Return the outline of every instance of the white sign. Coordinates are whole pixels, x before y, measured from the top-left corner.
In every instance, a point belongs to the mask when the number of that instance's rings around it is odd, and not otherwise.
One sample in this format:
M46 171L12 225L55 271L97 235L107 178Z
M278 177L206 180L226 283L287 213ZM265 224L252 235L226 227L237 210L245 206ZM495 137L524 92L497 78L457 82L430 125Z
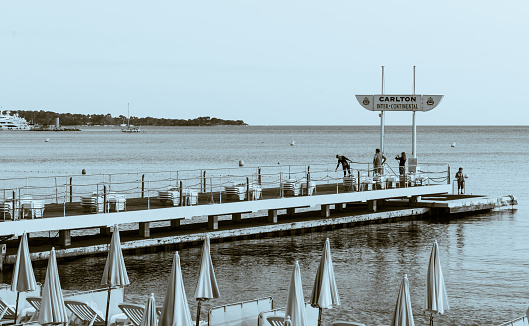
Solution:
M436 107L442 99L444 95L356 95L358 102L366 109L372 111L428 111Z

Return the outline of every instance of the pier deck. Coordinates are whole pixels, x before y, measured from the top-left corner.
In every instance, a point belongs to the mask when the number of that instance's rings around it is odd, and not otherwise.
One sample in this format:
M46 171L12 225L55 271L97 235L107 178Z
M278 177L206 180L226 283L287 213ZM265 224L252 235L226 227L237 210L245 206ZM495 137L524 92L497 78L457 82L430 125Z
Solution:
M237 175L232 171L225 175L218 171L208 172L201 170L192 177L184 178L185 172L169 172L166 177L143 174L105 176L104 182L96 181L102 176L72 176L62 181L54 180L55 186L32 186L29 179L25 179L26 186L3 189L3 220L0 213L0 267L12 263L19 236L28 232L33 261L47 259L51 246L57 247L57 257L63 258L99 254L107 251L112 225L121 225L124 252L135 253L156 250L170 250L202 240L207 232L216 241L251 237L288 234L345 227L357 224L423 217L443 218L452 214L487 211L493 208L517 204L514 197L487 198L480 196L450 196L450 168L436 164L424 164L423 169L401 175L378 176L376 182L369 165L365 170L358 168L354 177L333 177L335 168L300 166L297 172L295 166L279 167L285 171L267 173L260 167L256 173ZM178 184L179 199L174 203L156 195L171 191ZM44 205L44 212L30 210L30 219L24 212L28 201L32 204ZM95 214L80 203L92 202L95 193ZM110 212L112 205L109 196L115 200L122 199L120 206L114 200L114 210L119 208L120 212ZM231 196L233 188L237 188L237 195ZM238 174L247 170L237 170Z
M150 238L144 238L139 234L137 229L119 231L123 250L125 254L135 254L177 250L187 246L201 245L206 234L210 236L212 242L218 242L272 236L281 236L336 229L369 223L386 223L412 219L436 218L435 207L422 207L422 202L411 202L407 200L385 201L379 205L377 212L373 212L367 205L359 203L343 205L335 204L331 212L332 218L322 217L319 211L309 210L291 215L287 213L278 215L276 223L270 223L268 216L247 217L240 220L226 219L219 220L218 227L213 230L209 229L207 217L200 218L195 221L185 221L177 227L170 227L166 224L160 223L150 229ZM58 238L43 236L29 238L31 255L31 260L44 262L48 259L50 247L56 247L57 259L66 259L94 255L102 255L107 252L110 235L101 234L73 236L70 247L62 247ZM476 206L475 212L483 212L495 208L516 204L515 199L508 196L497 198L493 198L478 196L457 196L444 194L430 197L426 206L432 206L433 201L439 204L444 203L452 207L457 203L485 202L494 203L494 207L490 206ZM13 239L7 242L7 251L2 262L6 265L12 265L16 258L18 239Z

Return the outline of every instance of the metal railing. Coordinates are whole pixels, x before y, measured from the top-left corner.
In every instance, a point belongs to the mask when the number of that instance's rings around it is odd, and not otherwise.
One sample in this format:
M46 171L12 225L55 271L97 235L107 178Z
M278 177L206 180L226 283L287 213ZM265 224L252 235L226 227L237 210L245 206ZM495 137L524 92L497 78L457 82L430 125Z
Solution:
M217 204L227 200L226 188L236 186L245 191L244 200L277 198L293 195L311 195L350 192L399 187L424 186L439 184L450 184L450 169L447 164L433 163L422 163L417 167L408 167L403 174L395 173L399 168L393 168L386 164L381 170L368 163L354 162L351 165L351 176L344 177L341 169L335 171L335 164L293 165L286 165L199 170L161 171L154 172L59 176L0 179L0 219L10 219L19 216L25 209L32 213L32 206L24 207L24 200L42 201L46 205L62 205L64 215L71 204L80 203L84 197L94 196L103 199L102 212L108 212L107 199L119 195L127 199L142 199L146 201L147 209L151 209L151 201L158 198L159 192L173 189L182 192L186 191L197 197L196 201L189 204ZM178 205L187 204L179 200ZM254 196L249 195L253 190ZM374 172L383 172L381 175Z

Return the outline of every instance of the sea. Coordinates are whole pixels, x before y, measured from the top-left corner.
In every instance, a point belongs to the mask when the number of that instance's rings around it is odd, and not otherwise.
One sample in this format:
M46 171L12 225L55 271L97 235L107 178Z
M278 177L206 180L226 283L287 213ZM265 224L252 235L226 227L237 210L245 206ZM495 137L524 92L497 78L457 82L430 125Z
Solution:
M406 273L409 280L413 313L417 325L427 325L429 316L423 309L427 266L433 242L437 241L448 295L450 308L434 319L436 325L496 325L524 314L529 305L529 174L527 170L529 158L529 126L417 126L417 156L419 163L449 163L453 176L460 166L467 175L466 190L468 194L499 196L514 195L518 202L518 206L445 221L404 221L395 223L366 225L337 230L282 237L245 240L211 244L211 252L221 297L203 303L204 311L213 306L271 296L277 308L286 304L289 279L296 260L300 263L305 300L309 300L325 239L329 238L341 305L323 312L324 325L338 319L361 322L367 325L390 324L402 278ZM121 133L118 127L93 127L70 132L34 131L0 131L0 178L79 175L83 169L89 174L225 168L237 168L241 160L247 168L271 165L336 164L336 154L344 155L356 162L371 162L376 148L380 147L380 126L226 126L204 127L141 127L141 133ZM125 299L130 302L145 303L150 293L154 293L158 305L162 304L171 267L173 252L124 256L131 284L125 288ZM60 263L59 272L62 289L84 290L99 288L106 257L88 257ZM395 156L404 151L411 157L412 130L410 126L386 126L384 152L390 164L397 166ZM192 315L195 315L197 304L194 297L201 247L191 247L180 251L184 283ZM0 272L0 283L11 283L11 271ZM36 267L35 272L38 281L44 283L45 267Z

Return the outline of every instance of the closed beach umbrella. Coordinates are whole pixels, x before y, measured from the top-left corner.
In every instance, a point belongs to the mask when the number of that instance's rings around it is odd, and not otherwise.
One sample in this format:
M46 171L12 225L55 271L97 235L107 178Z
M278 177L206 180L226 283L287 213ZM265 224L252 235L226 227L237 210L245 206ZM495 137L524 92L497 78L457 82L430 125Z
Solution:
M185 291L181 269L180 258L178 252L174 254L173 263L168 286L166 293L161 316L160 317L159 326L193 326L191 316Z
M124 286L130 284L126 270L120 243L119 230L117 225L115 225L110 244L110 246L107 258L101 283L101 285L109 287L108 288L107 307L105 321L108 325L108 319L111 290L111 286Z
M151 294L148 299L146 307L143 314L142 319L140 326L157 326L158 324L158 318L156 310L154 294L151 293Z
M12 280L11 287L11 291L17 292L16 304L15 309L15 322L17 318L19 296L20 292L33 291L37 289L37 285L34 274L31 262L28 243L27 234L24 232L20 239L20 241L16 259L14 267Z
M195 292L195 299L198 301L196 325L199 325L201 305L202 301L220 297L217 283L214 271L210 253L210 243L209 236L206 236L202 250L200 266L199 276Z
M66 324L68 321L68 317L64 301L58 273L55 250L53 247L50 254L42 295L41 306L38 315L38 324L58 324L62 323Z
M409 282L406 274L405 274L401 283L396 304L391 326L414 326L414 322L412 310L411 306L411 302L409 288Z
M331 256L329 239L327 238L325 242L324 248L316 276L310 302L313 307L319 308L318 325L321 325L321 319L322 309L329 309L336 305L340 305L340 300L337 288Z
M424 304L424 309L430 313L430 325L433 325L433 313L443 314L445 310L449 310L449 307L445 284L440 261L437 241L435 241L432 248L428 267L426 287L426 292Z
M302 287L301 276L300 269L298 261L296 261L291 277L288 294L287 303L285 314L286 318L290 316L291 326L305 326L308 320L306 316L304 299Z

